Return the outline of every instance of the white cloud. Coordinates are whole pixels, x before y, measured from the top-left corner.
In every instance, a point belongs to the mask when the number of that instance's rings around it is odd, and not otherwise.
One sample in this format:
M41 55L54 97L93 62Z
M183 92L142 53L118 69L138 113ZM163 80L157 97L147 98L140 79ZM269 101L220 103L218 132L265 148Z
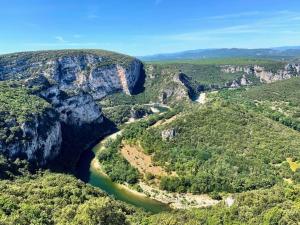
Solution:
M216 36L220 37L228 35L240 34L244 34L259 33L264 32L264 30L258 27L247 25L239 25L235 26L232 26L224 27L213 29L208 29L190 32L173 34L150 36L149 36L145 38L160 40L160 39L174 41L198 41L209 40L213 37L212 36L216 37Z
M228 26L218 27L211 29L201 29L188 32L171 34L147 36L146 39L158 40L162 39L172 41L199 41L208 40L212 38L222 38L229 37L233 38L233 35L252 35L269 35L276 36L284 34L292 33L296 34L300 29L300 25L298 21L300 17L300 13L298 13L287 11L277 11L265 15L263 14L259 17L254 17L247 23L243 23L233 26ZM259 12L243 12L245 13L226 15L222 16L224 18L229 18L234 20L236 17L241 16L259 14ZM221 15L217 18L221 19Z
M62 43L66 43L65 39L61 36L56 36L55 38L58 42Z

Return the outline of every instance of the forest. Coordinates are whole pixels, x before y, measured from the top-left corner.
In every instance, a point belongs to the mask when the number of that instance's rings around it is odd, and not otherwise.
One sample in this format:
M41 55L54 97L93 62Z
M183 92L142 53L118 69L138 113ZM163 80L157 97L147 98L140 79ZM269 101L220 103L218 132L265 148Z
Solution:
M48 171L36 171L32 170L26 161L11 161L0 155L1 178L0 185L1 196L0 197L0 223L5 225L26 224L44 225L59 224L71 224L75 225L86 224L108 224L112 225L127 224L142 224L146 225L159 224L166 225L199 224L203 225L220 224L230 225L235 224L296 224L300 219L300 210L299 206L300 196L300 190L299 185L291 185L287 184L277 185L271 188L246 192L239 194L235 194L235 202L230 208L226 204L222 203L210 208L202 209L180 210L155 214L151 214L112 199L98 189L84 183L76 179L71 175L56 173Z
M225 102L216 102L204 107L193 107L173 122L165 126L141 130L137 129L134 135L125 137L139 142L146 154L152 154L155 162L169 171L175 171L179 177L163 177L160 184L161 188L169 191L178 192L207 193L212 192L239 192L262 188L268 188L278 183L282 183L284 179L296 178L298 176L290 170L287 158L291 158L296 162L299 158L299 133L256 113L248 111L237 105L233 105ZM174 139L168 140L162 140L161 131L174 128L176 134Z

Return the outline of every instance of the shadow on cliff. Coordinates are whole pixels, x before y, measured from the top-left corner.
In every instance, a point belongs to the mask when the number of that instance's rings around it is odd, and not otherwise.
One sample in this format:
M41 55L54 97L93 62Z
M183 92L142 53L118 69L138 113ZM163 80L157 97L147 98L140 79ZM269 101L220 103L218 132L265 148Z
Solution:
M117 127L116 126L113 122L108 119L104 117L103 126L104 127L102 127L105 132L101 134L101 136L96 139L93 144L91 144L89 148L87 150L83 151L76 165L76 167L74 171L77 178L78 178L85 182L89 182L90 174L90 166L92 161L95 156L94 152L92 150L93 147L97 144L104 138L109 135L118 131Z
M136 83L134 87L131 92L131 94L136 95L141 93L144 92L145 89L144 84L145 86L146 74L144 68L144 67L143 63L140 69L140 73L139 78Z
M85 124L79 127L75 126L71 126L63 123L61 124L62 128L62 147L61 153L58 158L49 163L48 168L53 171L60 172L69 172L76 175L79 178L85 182L88 182L90 174L89 172L91 160L96 156L91 149L104 138L109 135L118 131L117 126L113 122L108 119L104 117L104 119L102 123ZM145 91L145 87L144 87L146 76L143 63L140 70L139 78L131 92L134 96Z
M90 164L92 160L95 156L93 152L92 153L92 148L104 138L109 135L113 133L118 131L117 127L113 122L108 119L104 117L102 123L97 123L82 125L81 127L77 127L67 126L66 124L62 124L63 141L61 153L58 158L49 163L49 169L56 172L68 172L73 174L75 173L77 177L84 181L88 181L89 175L89 170Z

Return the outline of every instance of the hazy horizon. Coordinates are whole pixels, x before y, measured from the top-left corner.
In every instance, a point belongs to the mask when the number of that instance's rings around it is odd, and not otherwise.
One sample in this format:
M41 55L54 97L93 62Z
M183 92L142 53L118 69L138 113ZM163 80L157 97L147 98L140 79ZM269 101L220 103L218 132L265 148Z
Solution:
M101 50L114 52L123 54L135 57L147 57L163 55L168 55L177 54L188 52L198 51L217 50L229 50L233 49L246 50L255 50L272 49L277 50L281 48L283 48L287 50L300 49L300 45L298 46L276 46L272 47L256 48L238 48L234 47L230 48L223 47L219 48L196 49L188 49L180 51L166 52L160 52L152 54L142 55L131 55L120 51L116 51L108 49L96 48L72 48L52 49L46 49L26 50L22 50L13 52L1 53L0 54L1 55L12 54L16 54L24 52L29 52L48 51L55 51L74 50L87 50L85 51L92 50Z

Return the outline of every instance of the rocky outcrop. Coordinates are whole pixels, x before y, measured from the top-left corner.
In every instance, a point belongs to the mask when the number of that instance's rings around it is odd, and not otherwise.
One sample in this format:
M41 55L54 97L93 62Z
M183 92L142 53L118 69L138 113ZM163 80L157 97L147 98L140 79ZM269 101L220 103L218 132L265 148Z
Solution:
M248 74L250 74L251 71L251 67L245 66L228 65L227 65L223 66L221 66L221 71L225 73L235 73L242 72Z
M81 126L82 124L95 122L96 121L100 123L102 122L102 113L100 107L96 103L91 95L80 90L74 93L67 93L61 90L60 90L58 86L53 86L39 93L39 94L49 102L50 102L59 114L60 116L60 121L69 124Z
M202 85L195 84L195 82L193 82L192 78L189 77L183 73L180 73L178 76L179 81L184 85L187 90L189 97L189 98L193 100L196 99L198 92L200 92L204 90L204 86Z
M248 78L246 74L245 74L241 77L243 78L237 79L236 79L230 82L226 82L225 85L226 88L238 88L242 86L247 86L252 84L252 83Z
M300 76L300 65L298 64L287 64L281 69L274 71L269 70L262 66L257 65L249 66L238 66L230 65L222 66L221 70L225 73L236 73L240 72L244 73L244 76L254 76L260 79L260 82L265 83L269 83L281 80L288 79L293 77ZM244 85L245 81L244 79L241 83L241 85Z
M139 78L142 65L138 60L134 59L127 67L120 65L113 65L115 64L101 66L101 57L97 56L88 55L84 56L75 56L69 57L67 56L46 62L46 66L45 70L40 70L37 74L46 78L52 83L56 83L60 90L67 91L77 89L83 90L92 95L94 99L98 100L103 98L109 94L119 91L123 91L127 94L131 94ZM44 65L40 65L41 68L44 68Z
M121 91L129 95L132 94L139 83L142 75L142 63L136 59L113 53L102 52L78 51L67 52L62 51L53 52L21 53L20 56L13 55L4 60L0 56L0 79L5 80L19 80L27 87L37 89L35 93L49 102L58 114L58 120L53 126L46 129L50 140L54 139L56 132L56 141L55 148L49 148L45 139L44 152L44 157L39 157L35 154L35 150L32 151L27 148L23 148L23 152L28 155L28 158L41 158L40 161L45 162L57 155L57 152L68 157L70 164L74 163L82 151L108 131L103 128L103 116L100 108L95 101L105 97L110 94ZM34 139L31 145L38 145ZM30 127L40 126L39 120L36 125ZM7 146L2 146L2 149L7 149Z
M159 100L162 104L166 104L173 101L184 101L188 99L189 99L189 91L187 87L180 79L181 74L179 73L180 74L176 74L173 76L173 80L169 83L168 82L168 86L164 88L161 92L159 96Z
M62 141L62 137L61 126L57 113L53 110L46 110L42 116L36 115L30 121L21 123L19 128L21 128L18 140L16 141L5 142L4 140L0 140L0 152L12 158L21 157L28 159L29 161L39 165L44 165L48 161L53 159L59 154ZM16 127L17 121L13 119L10 125Z
M161 132L162 139L165 141L171 140L174 139L176 134L175 129L171 128L172 129L168 129Z
M260 66L254 66L253 71L254 71L254 75L260 79L262 83L263 82L270 83L281 80L289 79L293 77L300 76L300 65L296 64L288 64L283 68L285 69L281 69L275 72L265 70L265 68Z
M134 119L139 119L149 115L152 114L152 110L150 108L144 107L132 107L130 111L130 117Z
M26 80L35 77L44 77L52 84L58 85L61 90L65 91L77 89L83 90L89 93L97 100L117 91L122 91L128 94L132 93L140 77L142 68L142 63L138 60L127 56L119 55L115 53L110 53L99 51L79 51L71 50L70 52L66 51L23 53L9 55L0 57L0 80Z

